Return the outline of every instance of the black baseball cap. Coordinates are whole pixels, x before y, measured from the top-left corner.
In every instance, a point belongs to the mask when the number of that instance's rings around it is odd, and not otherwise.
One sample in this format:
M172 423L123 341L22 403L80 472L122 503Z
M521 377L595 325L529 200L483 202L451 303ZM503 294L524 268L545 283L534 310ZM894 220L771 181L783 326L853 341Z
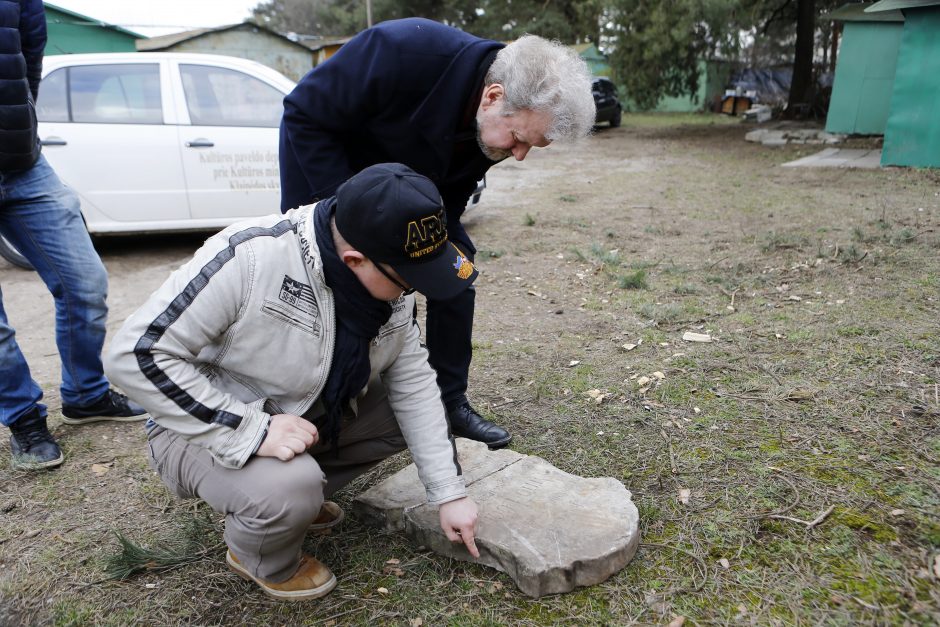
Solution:
M479 274L469 259L447 238L446 215L440 194L431 180L398 163L383 163L367 167L343 183L336 192L335 224L340 234L355 249L375 263L384 263L392 267L409 285L429 298L440 300L452 298L471 285Z

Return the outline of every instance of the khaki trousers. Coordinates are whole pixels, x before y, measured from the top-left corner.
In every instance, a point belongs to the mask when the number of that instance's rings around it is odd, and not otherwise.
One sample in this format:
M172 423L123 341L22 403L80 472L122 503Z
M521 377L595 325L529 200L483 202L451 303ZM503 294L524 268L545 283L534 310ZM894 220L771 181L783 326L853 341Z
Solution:
M359 415L343 421L337 450L323 442L286 463L274 458L253 457L240 469L227 468L220 465L206 449L189 443L177 433L168 429L157 429L149 440L151 464L171 491L181 498L200 498L226 517L224 537L226 544L242 565L257 578L276 583L289 579L298 568L305 533L325 500L342 487L386 458L405 449L406 445L382 385L375 385L359 403Z

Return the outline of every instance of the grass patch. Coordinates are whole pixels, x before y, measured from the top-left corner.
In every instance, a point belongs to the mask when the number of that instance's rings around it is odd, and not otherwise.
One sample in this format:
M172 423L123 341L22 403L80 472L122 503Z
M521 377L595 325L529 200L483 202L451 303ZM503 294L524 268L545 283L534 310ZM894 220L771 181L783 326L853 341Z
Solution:
M772 231L765 234L760 247L763 252L770 252L793 249L799 249L808 245L809 241L806 237L800 234L790 233L784 233Z
M618 286L622 289L632 290L645 289L649 288L646 271L644 270L637 270L635 272L619 276L617 280Z
M620 265L621 261L619 255L619 251L608 249L595 243L591 248L591 252L594 258L598 260L602 264L616 267Z

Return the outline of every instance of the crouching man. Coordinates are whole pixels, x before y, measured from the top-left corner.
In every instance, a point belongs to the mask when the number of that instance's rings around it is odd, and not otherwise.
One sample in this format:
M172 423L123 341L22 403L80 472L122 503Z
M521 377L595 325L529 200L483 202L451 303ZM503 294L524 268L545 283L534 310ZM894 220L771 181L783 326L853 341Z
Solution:
M408 446L431 504L440 506L440 525L448 537L479 556L474 541L477 507L467 496L435 377L413 321L413 290L444 301L471 285L478 274L470 262L447 238L445 211L434 183L400 164L378 164L359 172L340 187L333 198L279 215L243 221L210 238L126 323L113 340L107 360L108 375L151 413L148 429L151 463L171 491L183 498L199 497L224 516L228 566L275 598L290 600L319 598L334 588L337 582L329 568L301 550L307 529L332 526L343 512L327 498L357 476Z

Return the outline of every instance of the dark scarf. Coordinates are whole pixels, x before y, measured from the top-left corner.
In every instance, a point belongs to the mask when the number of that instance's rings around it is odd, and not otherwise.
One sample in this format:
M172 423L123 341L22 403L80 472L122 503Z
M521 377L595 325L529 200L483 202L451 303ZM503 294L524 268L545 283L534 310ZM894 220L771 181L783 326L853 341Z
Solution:
M322 440L331 442L336 448L343 413L349 402L367 385L371 370L369 355L370 342L378 335L379 330L390 318L392 311L391 305L372 296L337 254L332 236L331 221L336 202L335 198L316 205L314 220L317 246L322 260L326 283L332 292L335 306L336 338L331 368L321 398L326 409L325 417L316 421Z

